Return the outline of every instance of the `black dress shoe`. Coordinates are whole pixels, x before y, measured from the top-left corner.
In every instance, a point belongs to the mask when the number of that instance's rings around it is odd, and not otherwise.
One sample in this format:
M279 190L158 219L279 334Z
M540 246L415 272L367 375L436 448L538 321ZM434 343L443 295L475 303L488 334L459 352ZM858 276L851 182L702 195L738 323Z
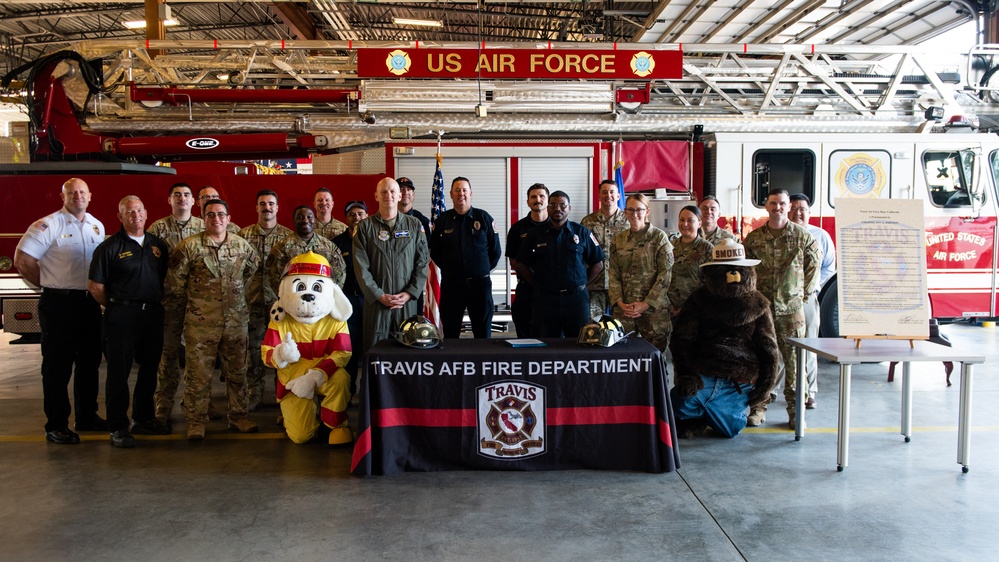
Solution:
M102 418L96 416L94 417L83 421L79 420L75 423L74 428L77 431L108 431L107 422Z
M47 441L56 444L80 444L80 436L67 428L57 430L46 432L45 436Z
M135 444L135 440L132 434L127 430L118 430L110 433L110 437L111 445L116 448L133 448Z
M143 422L132 421L130 429L131 433L138 435L167 435L171 433L170 429L165 424L154 418Z

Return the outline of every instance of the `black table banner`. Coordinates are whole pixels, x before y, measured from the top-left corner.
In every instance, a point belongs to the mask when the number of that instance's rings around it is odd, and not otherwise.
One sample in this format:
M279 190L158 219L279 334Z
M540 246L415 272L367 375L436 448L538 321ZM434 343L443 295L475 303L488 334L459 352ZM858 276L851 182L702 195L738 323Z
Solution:
M578 346L574 340L546 339L547 347L512 348L497 340L445 340L443 348L413 349L388 339L375 345L365 357L358 430L351 470L356 475L387 475L401 472L469 469L490 470L537 470L592 469L668 472L680 467L673 413L666 392L666 369L660 352L642 338L631 338L610 348Z

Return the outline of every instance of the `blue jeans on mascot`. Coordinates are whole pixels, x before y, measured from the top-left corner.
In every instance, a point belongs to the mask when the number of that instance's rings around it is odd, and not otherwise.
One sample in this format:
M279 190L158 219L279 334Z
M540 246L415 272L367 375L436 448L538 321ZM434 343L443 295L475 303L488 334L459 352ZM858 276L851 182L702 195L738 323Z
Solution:
M671 395L676 421L702 419L718 434L730 438L739 434L747 426L748 393L754 388L751 383L739 383L726 379L700 375L704 386L695 395L687 397L681 396L673 389Z

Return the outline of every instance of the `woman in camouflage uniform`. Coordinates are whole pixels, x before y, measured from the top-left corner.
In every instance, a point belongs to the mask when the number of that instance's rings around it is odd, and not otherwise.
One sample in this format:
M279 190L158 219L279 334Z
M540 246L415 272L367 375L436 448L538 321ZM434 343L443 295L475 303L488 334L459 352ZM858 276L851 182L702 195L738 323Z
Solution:
M614 303L612 315L621 321L626 331L635 330L657 348L664 351L667 347L671 328L671 316L667 294L670 287L673 264L673 247L664 231L648 223L649 209L648 199L642 193L628 196L625 212L629 223L629 229L616 235L610 245L608 294L610 302Z
M672 315L677 316L683 304L691 293L702 284L702 274L700 265L712 260L712 244L700 236L701 218L700 210L694 204L683 207L679 214L678 224L680 236L674 239L674 247L673 252L674 260L672 281L668 293Z

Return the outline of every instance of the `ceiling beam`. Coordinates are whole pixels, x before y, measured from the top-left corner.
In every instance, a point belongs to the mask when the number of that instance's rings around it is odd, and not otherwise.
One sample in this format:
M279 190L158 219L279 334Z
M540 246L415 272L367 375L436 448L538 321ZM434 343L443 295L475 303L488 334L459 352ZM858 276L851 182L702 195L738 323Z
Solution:
M324 38L315 25L306 8L300 5L289 2L272 3L270 6L287 27L288 26L292 34L299 40L315 40Z

